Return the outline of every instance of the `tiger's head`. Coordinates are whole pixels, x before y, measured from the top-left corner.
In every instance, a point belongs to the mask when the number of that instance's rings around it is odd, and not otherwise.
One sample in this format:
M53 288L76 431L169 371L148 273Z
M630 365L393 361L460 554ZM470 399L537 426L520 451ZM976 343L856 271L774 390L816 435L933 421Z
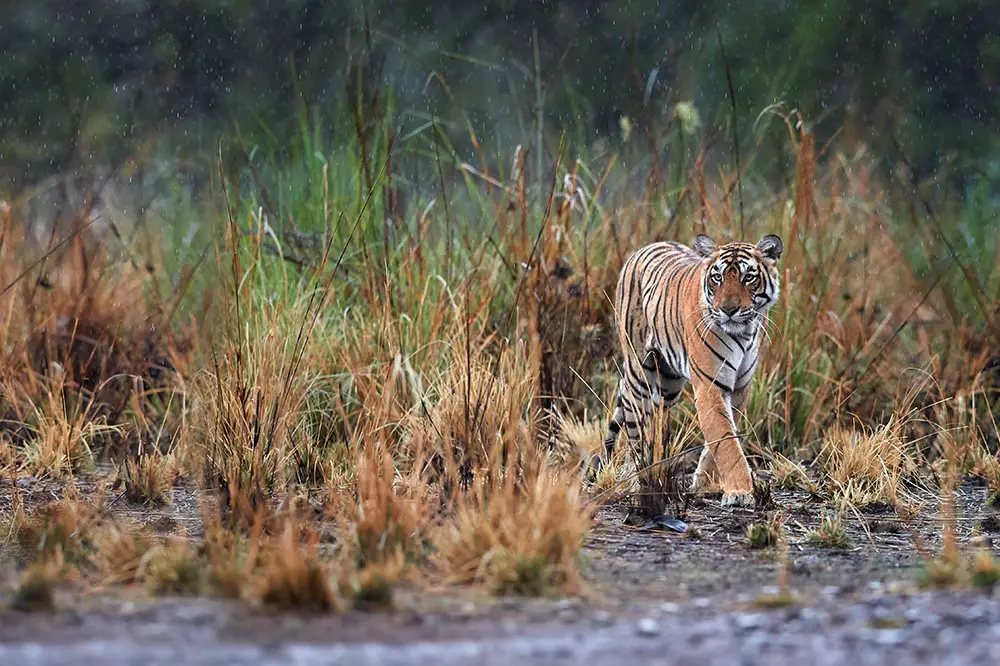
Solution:
M702 258L702 282L703 308L707 318L728 334L748 336L763 319L767 311L778 300L779 286L779 277L777 265L783 250L783 244L778 236L770 234L763 237L756 245L742 242L734 242L719 246L708 236L698 234L692 246Z

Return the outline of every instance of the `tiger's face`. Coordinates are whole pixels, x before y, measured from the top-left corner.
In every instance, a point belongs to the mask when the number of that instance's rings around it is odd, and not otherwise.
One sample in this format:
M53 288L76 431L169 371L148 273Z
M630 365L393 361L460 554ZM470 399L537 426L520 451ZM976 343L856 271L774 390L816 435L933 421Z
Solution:
M703 308L709 320L730 335L749 336L763 319L767 311L778 299L779 283L777 264L783 250L783 245L780 237L770 234L763 237L756 245L740 242L729 243L720 247L708 236L700 235L695 239L694 248L703 259L702 267L703 279L702 284Z

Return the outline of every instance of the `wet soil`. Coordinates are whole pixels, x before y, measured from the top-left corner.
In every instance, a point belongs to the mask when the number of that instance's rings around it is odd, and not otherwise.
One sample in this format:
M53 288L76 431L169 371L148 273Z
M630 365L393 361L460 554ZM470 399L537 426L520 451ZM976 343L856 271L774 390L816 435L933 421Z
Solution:
M478 589L403 587L397 591L395 612L311 616L267 611L249 604L202 599L150 599L139 591L119 588L99 593L59 592L57 613L0 612L0 664L159 664L460 664L534 664L587 663L795 664L883 663L901 658L912 664L1000 663L1000 596L985 592L920 592L913 583L922 565L921 549L933 554L940 545L942 523L934 497L922 497L920 509L908 517L878 506L843 514L853 546L839 551L812 545L807 536L829 508L802 492L775 492L775 503L785 519L786 548L752 550L746 545L746 524L765 519L770 512L722 507L714 497L686 510L689 534L648 531L625 525L626 505L603 508L583 548L581 563L585 584L580 596L567 599L497 599ZM194 536L200 531L194 488L175 487L173 503L154 511L112 499L110 512L164 532L182 531ZM985 490L970 481L957 491L956 537L965 550L984 546L969 541L983 531ZM58 486L33 479L21 485L28 505L58 498ZM12 569L20 555L8 547L0 557L0 571ZM9 509L9 495L0 495L0 512Z

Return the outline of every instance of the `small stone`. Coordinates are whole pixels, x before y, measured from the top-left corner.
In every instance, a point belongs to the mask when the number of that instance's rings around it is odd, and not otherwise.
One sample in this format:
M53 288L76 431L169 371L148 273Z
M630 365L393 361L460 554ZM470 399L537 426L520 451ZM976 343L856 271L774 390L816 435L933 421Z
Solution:
M658 635L659 631L659 625L655 619L646 617L638 621L636 629L639 636L652 637Z
M672 602L663 602L660 607L661 612L669 614L677 614L680 610L680 605L676 603Z
M880 629L875 632L875 640L878 644L888 646L895 646L901 644L904 639L904 632L900 629Z
M987 534L983 534L976 536L969 539L969 544L976 547L981 547L987 549L992 549L993 545L993 540L991 536Z
M558 601L554 604L554 611L560 612L575 609L579 604L578 600L570 598L566 599L562 599Z
M833 597L838 596L841 590L840 587L836 586L827 586L822 589L821 593L825 597Z
M769 586L765 586L761 588L760 593L763 596L776 596L781 590L776 586L771 585Z
M22 477L17 480L17 485L19 489L25 489L31 486L35 481L35 477Z
M599 626L610 626L614 621L613 615L606 611L601 610L594 613L592 617L593 622Z
M763 618L761 614L739 614L734 617L734 621L737 627L744 630L751 629L758 627L763 623Z
M706 608L712 605L712 600L706 597L702 597L694 600L694 606L698 608Z

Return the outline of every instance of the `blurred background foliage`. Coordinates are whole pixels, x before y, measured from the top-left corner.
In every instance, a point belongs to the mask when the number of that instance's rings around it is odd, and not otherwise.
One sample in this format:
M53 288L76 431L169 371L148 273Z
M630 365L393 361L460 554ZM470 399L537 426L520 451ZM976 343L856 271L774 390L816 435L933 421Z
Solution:
M530 0L412 2L408 0L7 0L0 25L0 193L20 190L52 174L127 160L152 142L176 156L213 154L219 134L267 137L277 146L300 130L303 107L332 132L356 132L345 101L381 93L395 125L416 126L431 117L463 160L473 155L473 133L487 155L509 155L514 145L544 128L547 137L566 130L577 143L620 142L650 126L666 127L679 102L691 102L709 128L724 127L732 116L720 41L731 69L738 125L749 138L760 112L779 101L811 122L821 145L836 134L847 143L863 142L888 160L898 159L901 147L917 174L944 173L965 187L970 179L993 173L1000 144L1000 17L987 0L900 1L872 3L865 0L686 0L664 1ZM724 129L701 140L728 152L728 134ZM769 166L763 159L755 167L766 177ZM775 176L789 166L774 164Z

